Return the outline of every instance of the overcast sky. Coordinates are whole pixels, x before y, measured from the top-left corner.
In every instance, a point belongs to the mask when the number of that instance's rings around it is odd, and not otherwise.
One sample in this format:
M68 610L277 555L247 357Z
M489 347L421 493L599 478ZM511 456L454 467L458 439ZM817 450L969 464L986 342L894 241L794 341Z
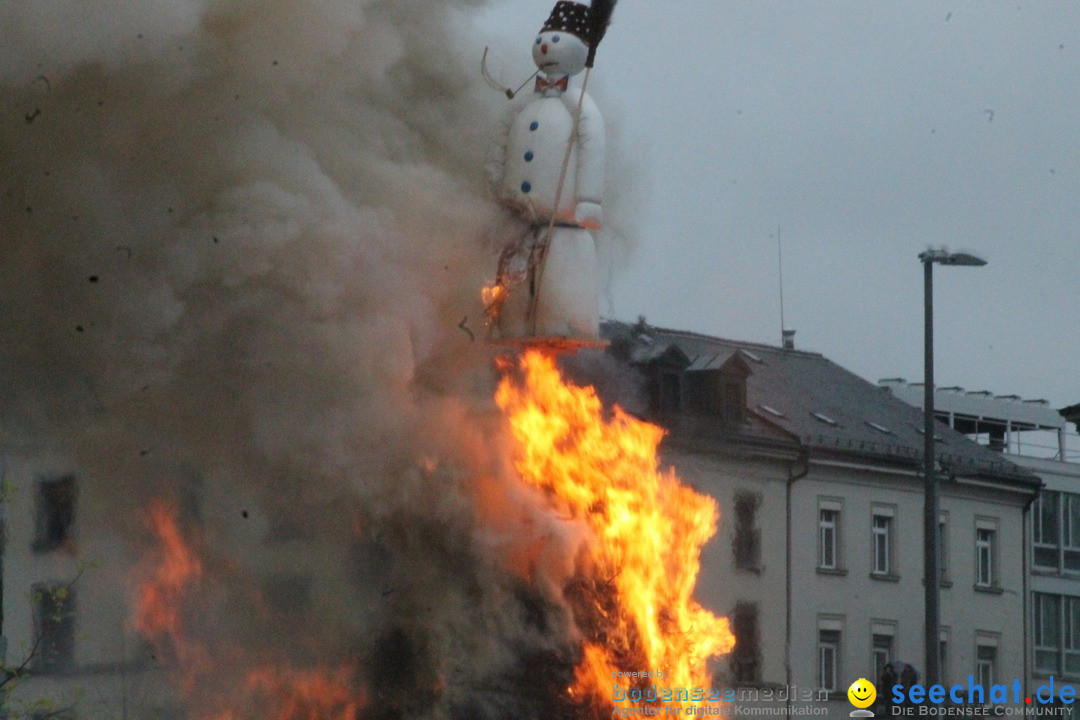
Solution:
M782 236L785 320L799 348L820 352L873 382L885 376L922 380L922 271L916 255L929 245L972 250L990 261L985 268L937 268L935 274L937 384L1047 399L1056 407L1080 402L1080 69L1080 4L1063 2L791 2L704 0L620 1L589 84L627 163L638 171L638 242L601 308L620 320L645 314L650 323L777 345L781 334L776 229ZM535 0L500 0L476 17L476 54L491 43L508 80L532 71L529 45L554 3Z

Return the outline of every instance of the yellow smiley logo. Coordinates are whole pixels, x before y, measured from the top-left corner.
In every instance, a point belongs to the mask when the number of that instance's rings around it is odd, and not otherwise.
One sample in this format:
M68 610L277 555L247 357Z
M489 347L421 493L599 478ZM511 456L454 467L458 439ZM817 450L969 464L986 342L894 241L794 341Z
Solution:
M864 678L860 678L851 684L847 692L850 703L857 708L866 708L872 704L876 698L876 689L874 685Z

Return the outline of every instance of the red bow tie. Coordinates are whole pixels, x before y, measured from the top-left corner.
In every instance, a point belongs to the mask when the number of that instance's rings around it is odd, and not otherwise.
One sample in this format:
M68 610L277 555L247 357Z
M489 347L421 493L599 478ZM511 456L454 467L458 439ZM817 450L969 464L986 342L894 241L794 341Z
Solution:
M548 89L556 89L567 92L569 76L564 74L559 80L551 81L543 77L537 76L534 92L541 92Z

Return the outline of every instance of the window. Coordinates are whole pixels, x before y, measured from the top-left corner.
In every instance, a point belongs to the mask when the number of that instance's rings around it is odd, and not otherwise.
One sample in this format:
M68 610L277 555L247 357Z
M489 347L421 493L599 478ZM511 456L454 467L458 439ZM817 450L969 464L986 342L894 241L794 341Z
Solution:
M1080 677L1080 597L1056 595L1036 592L1032 594L1033 653L1035 670L1040 673L1049 674L1062 672L1067 676Z
M758 607L756 603L738 602L732 614L732 629L737 641L730 660L733 675L736 683L743 684L752 684L759 683L761 679L761 663L760 640L758 617Z
M1065 674L1075 676L1080 675L1080 597L1064 597L1063 602L1064 622L1062 627L1065 631L1064 640L1064 660Z
M893 575L893 565L892 561L893 543L893 517L874 512L872 523L872 548L873 556L872 573L880 575Z
M977 575L976 584L983 586L991 586L993 582L993 546L994 534L992 530L986 529L978 529L976 539L977 567Z
M1042 672L1060 672L1061 633L1060 620L1060 606L1061 596L1041 593L1033 593L1033 628L1034 662L1036 670Z
M987 588L996 587L998 583L996 568L996 520L985 518L976 518L975 552L975 587Z
M819 512L819 568L834 570L839 568L838 553L839 521L840 512L836 509L821 508Z
M984 688L989 688L996 683L997 674L996 669L996 646L993 646L981 644L977 646L976 657L976 677L979 684Z
M1032 509L1033 565L1039 567L1058 569L1059 563L1059 506L1060 494L1055 492L1042 491L1036 501Z
M1043 491L1034 503L1032 511L1032 561L1034 567L1059 572L1080 572L1080 494Z
M1072 571L1080 571L1080 496L1070 493L1061 493L1062 541L1063 548L1062 552L1064 569Z
M734 505L735 523L733 543L733 550L736 569L760 571L761 559L761 544L760 531L757 527L757 512L761 502L761 496L752 492L740 491L735 494Z
M839 630L832 630L820 629L818 640L818 684L820 689L835 693L838 689L840 646L841 634Z
M884 670L886 665L892 662L893 658L893 649L894 639L893 634L874 633L872 636L872 663L874 670L875 683L879 682L884 674Z
M730 357L718 368L714 366L715 357L696 360L693 367L687 369L683 376L682 406L688 413L715 417L731 430L745 423L747 395L746 390L746 379L750 373L748 364L737 354Z
M33 665L38 672L56 672L70 669L74 662L75 612L75 591L69 584L38 584L33 587L34 631L34 640L37 646L33 660Z
M72 531L75 507L75 480L72 475L53 480L42 480L37 483L35 502L35 538L32 545L33 551L41 553L63 549L74 550L74 540Z

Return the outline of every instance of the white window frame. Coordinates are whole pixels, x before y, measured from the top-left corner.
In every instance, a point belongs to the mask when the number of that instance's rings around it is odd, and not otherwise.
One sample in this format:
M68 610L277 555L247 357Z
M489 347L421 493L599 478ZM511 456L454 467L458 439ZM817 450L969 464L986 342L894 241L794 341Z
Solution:
M977 682L987 689L996 683L998 675L997 671L998 653L997 643L992 643L981 637L976 643L975 664L975 678ZM982 657L984 653L991 655L990 659Z
M1033 505L1031 514L1032 520L1032 567L1052 570L1060 572L1062 568L1062 527L1063 521L1062 510L1065 494L1057 491L1043 490L1039 495ZM1053 497L1054 507L1052 516L1055 527L1049 529L1045 527L1042 519L1045 502L1049 497ZM1052 552L1054 559L1052 565L1039 562L1040 550Z
M1061 668L1062 639L1061 610L1062 596L1048 593L1032 592L1032 633L1033 653L1032 662L1037 673L1060 674ZM1053 656L1053 663L1040 665L1040 657L1044 658L1049 655Z
M818 679L819 689L829 692L838 692L838 687L841 636L838 631L831 631L819 630L818 645ZM829 638L824 637L824 633L829 633Z
M896 654L896 645L897 627L895 621L876 620L871 622L871 639L871 666L874 670L875 677L871 680L876 685L880 680L881 674L880 670L884 665L892 662ZM879 639L887 639L887 645L879 644Z
M1051 593L1033 592L1031 596L1032 648L1032 661L1034 672L1040 676L1052 675L1071 678L1080 678L1080 596L1063 595Z
M872 513L871 532L871 547L872 557L871 570L873 575L892 576L896 575L894 559L895 555L895 518L894 513L875 508ZM883 565L879 562L883 559Z
M819 507L818 518L818 567L827 570L840 570L840 541L841 509L829 504L822 503ZM831 557L827 554L828 540L831 535ZM827 513L831 518L826 518Z
M1063 656L1061 670L1062 676L1073 677L1080 676L1080 597L1072 596L1063 596L1061 605L1062 609L1062 619L1061 628L1063 633L1062 642L1062 650ZM1070 661L1075 661L1071 663L1073 669L1070 669Z
M980 588L997 588L999 583L997 563L998 521L993 518L985 518L977 517L975 532L975 587Z
M1080 495L1062 492L1059 501L1059 523L1061 546L1061 554L1059 560L1059 567L1066 572L1080 572L1080 562L1076 562L1080 556L1080 530L1073 525L1080 525L1080 522L1074 524L1071 511L1074 506L1080 505Z
M1060 525L1061 531L1061 543L1064 548L1080 550L1080 530L1075 528L1071 511L1073 505L1080 502L1080 497L1074 494L1062 492L1060 495L1061 521ZM1074 544L1074 540L1078 541Z
M840 682L844 675L841 665L842 659L843 631L843 616L829 615L822 615L818 617L816 642L817 656L816 678L819 689L832 693L841 691ZM831 667L831 673L826 671Z
M994 583L993 564L994 530L979 527L976 531L976 553L977 557L976 578L976 584L983 587L992 587Z

